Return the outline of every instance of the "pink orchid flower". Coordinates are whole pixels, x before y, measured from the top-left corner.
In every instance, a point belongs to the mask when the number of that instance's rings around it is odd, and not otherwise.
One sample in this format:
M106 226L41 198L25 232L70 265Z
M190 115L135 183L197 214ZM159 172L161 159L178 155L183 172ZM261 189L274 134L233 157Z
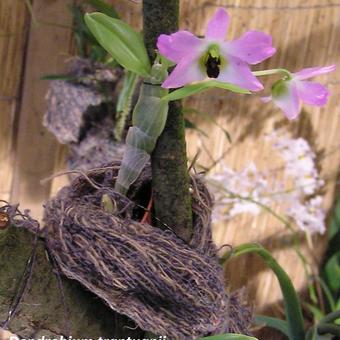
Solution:
M307 104L317 106L323 106L326 104L329 94L329 92L326 87L319 83L308 81L305 80L315 76L334 71L336 67L335 65L329 65L331 66L321 67L307 68L295 73L290 74L290 76L280 80L275 83L272 88L272 95L267 97L261 97L262 101L266 102L273 101L275 105L282 109L286 117L291 120L297 118L301 109L301 101Z
M259 81L252 73L248 64L256 64L272 56L277 51L272 46L272 37L266 34L258 31L248 31L238 39L233 41L226 41L225 38L229 23L229 17L227 13L223 8L219 8L208 24L205 37L200 39L188 31L179 31L170 35L163 34L159 36L157 46L160 53L177 65L161 86L165 88L177 88L189 83L205 80L207 77L222 82L230 83L252 91L258 91L263 89L263 85Z

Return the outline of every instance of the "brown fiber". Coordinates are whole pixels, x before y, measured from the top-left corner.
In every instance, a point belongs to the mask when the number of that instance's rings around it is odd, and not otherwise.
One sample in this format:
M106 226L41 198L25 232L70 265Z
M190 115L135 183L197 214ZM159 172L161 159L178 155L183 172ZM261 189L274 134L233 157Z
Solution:
M195 229L194 236L189 244L180 239L165 225L163 230L135 220L140 218L144 211L138 204L144 204L149 191L151 178L149 166L145 169L141 177L131 188L127 199L112 191L119 167L119 162L105 167L88 171L87 176L79 176L68 186L63 188L56 197L46 203L44 220L46 227L48 249L62 273L71 279L77 280L102 299L114 310L130 317L143 329L161 335L166 335L171 339L194 339L199 336L228 332L247 333L251 318L249 310L241 304L236 296L229 297L224 290L222 272L211 237L210 220L212 201L206 188L199 178L192 179L193 197L193 210L195 217ZM109 196L115 209L113 214L102 207L102 197L105 194Z

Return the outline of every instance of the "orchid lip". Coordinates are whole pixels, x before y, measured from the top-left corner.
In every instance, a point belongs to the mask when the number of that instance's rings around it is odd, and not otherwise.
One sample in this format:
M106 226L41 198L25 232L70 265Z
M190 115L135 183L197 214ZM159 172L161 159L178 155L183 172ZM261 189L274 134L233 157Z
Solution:
M220 55L220 48L218 44L211 44L207 49L200 59L200 65L203 72L210 78L218 78L218 77L220 73L221 69L226 63L225 59Z
M206 70L208 77L213 78L217 78L220 72L221 59L218 57L212 57L210 54L205 65L206 66Z
M288 91L287 82L290 80L286 79L280 79L282 80L278 80L272 87L272 96L275 97L280 97L286 95Z

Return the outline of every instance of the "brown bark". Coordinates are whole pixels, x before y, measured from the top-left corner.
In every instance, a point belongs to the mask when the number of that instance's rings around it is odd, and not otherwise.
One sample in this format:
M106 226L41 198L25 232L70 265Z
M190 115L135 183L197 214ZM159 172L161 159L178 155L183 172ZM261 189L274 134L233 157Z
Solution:
M152 167L152 182L155 212L158 219L174 230L178 236L187 241L190 240L192 233L192 221L191 198L189 190L189 177L187 167L186 147L184 125L184 121L181 103L179 102L170 102L168 117L164 131L159 138L155 149L151 157ZM144 38L150 59L154 60L155 56L156 42L159 35L163 33L169 34L178 30L179 0L143 0L143 7L144 29Z

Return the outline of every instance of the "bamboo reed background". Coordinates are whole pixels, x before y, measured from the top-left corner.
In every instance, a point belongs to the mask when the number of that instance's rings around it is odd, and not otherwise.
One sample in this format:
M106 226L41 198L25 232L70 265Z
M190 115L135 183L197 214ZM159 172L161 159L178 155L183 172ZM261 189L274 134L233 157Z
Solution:
M43 202L66 182L64 178L58 178L41 186L40 180L65 169L65 156L67 152L42 125L42 118L45 108L44 98L48 83L39 79L44 75L63 72L66 60L74 55L74 43L71 31L71 17L67 8L74 0L33 0L34 19L30 14L23 0L1 0L0 5L0 198L20 203L22 208L30 208L34 216L41 217ZM213 90L186 101L185 106L209 113L232 135L233 143L228 142L222 130L213 124L198 118L196 122L200 128L208 132L210 139L203 139L195 132L188 132L187 138L189 157L193 158L198 149L202 149L199 160L200 164L208 166L215 159L223 158L230 167L240 169L253 159L260 169L273 168L277 162L264 138L265 134L279 127L287 130L293 137L301 136L308 140L320 158L318 164L326 183L324 194L324 208L330 209L334 196L340 161L340 139L338 135L340 129L339 86L340 68L336 72L318 78L322 82L327 83L332 95L327 106L321 109L305 107L299 121L288 123L280 112L270 105L262 105L256 97L240 97L218 90ZM237 37L250 28L270 33L278 50L275 56L261 66L270 68L280 66L294 71L303 67L333 64L340 60L340 1L316 0L220 0L181 0L181 28L203 35L206 24L218 6L224 6L232 17L228 37ZM241 216L228 223L214 226L214 237L218 245L228 244L235 245L246 242L260 242L270 249L292 278L296 289L305 289L306 279L303 269L284 226L270 215L263 213L259 217ZM229 265L226 270L226 279L233 288L245 285L247 294L260 310L268 308L281 298L276 279L255 256L249 256ZM122 0L110 0L122 17L136 28L141 28L141 5L132 1ZM314 237L308 244L302 239L302 248L312 263L317 263L325 249L325 237Z

